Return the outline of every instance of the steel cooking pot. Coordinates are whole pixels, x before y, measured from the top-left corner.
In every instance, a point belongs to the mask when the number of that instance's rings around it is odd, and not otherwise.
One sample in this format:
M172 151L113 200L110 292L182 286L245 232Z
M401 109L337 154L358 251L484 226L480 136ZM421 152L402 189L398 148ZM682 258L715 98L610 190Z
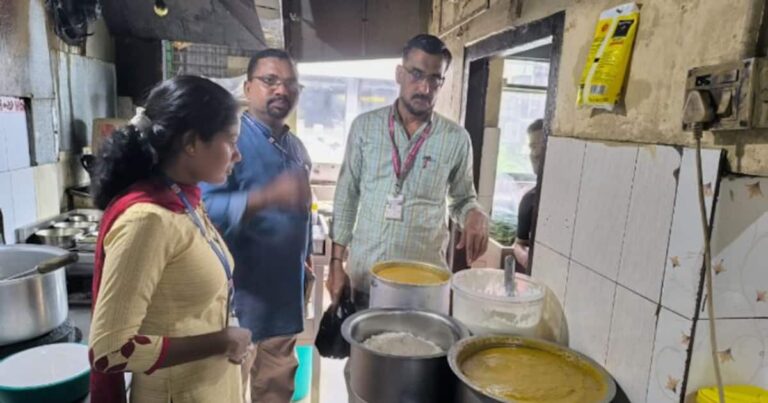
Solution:
M371 270L370 297L370 307L375 308L397 308L433 311L448 315L450 308L450 285L451 273L442 268L425 263L409 261L388 261L377 263ZM423 271L435 274L440 280L433 283L422 284L394 281L383 274L388 270L394 268L403 268L416 271Z
M99 215L95 214L76 213L72 213L67 216L67 221L74 222L85 222L98 223L101 217Z
M45 274L35 274L17 279L0 281L0 345L12 344L42 336L64 323L68 315L68 310L65 269L61 268ZM41 245L19 244L18 245L0 246L0 278L5 278L31 269L41 263L54 257L67 255L67 251L59 248Z
M461 324L453 318L436 312L402 309L370 309L358 312L346 319L342 327L342 334L346 341L350 343L350 387L352 392L358 399L368 403L452 403L457 380L450 370L446 357L449 348L459 340L469 335L469 331ZM364 343L369 337L388 332L406 332L433 342L444 351L439 354L421 356L402 356L382 353L368 348Z
M578 362L595 374L599 383L603 385L602 396L596 400L582 403L611 403L616 395L616 383L605 369L589 357L563 346L542 340L508 335L487 335L466 338L453 345L448 354L448 363L452 371L459 380L456 403L499 403L512 402L492 395L477 386L462 372L461 367L468 358L481 351L499 347L522 347L549 352L560 355L565 359L571 362Z
M93 222L87 221L64 221L62 222L58 222L52 225L55 228L70 228L81 229L86 231L90 231L97 228L97 224Z
M35 234L42 244L59 247L65 249L69 249L75 247L75 237L85 232L85 229L73 228L50 228L41 230L35 232Z

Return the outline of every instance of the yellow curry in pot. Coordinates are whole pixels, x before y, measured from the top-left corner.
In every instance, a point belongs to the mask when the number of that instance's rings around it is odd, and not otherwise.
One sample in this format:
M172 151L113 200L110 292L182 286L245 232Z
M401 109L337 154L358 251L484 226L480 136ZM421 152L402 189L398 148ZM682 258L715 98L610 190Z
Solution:
M397 283L413 285L436 285L446 282L449 278L449 273L418 266L397 265L395 266L389 266L375 269L374 273L383 279Z
M594 369L568 356L528 347L516 346L496 347L482 350L470 356L460 365L460 369L473 385L488 394L504 401L535 403L578 403L597 402L604 397L607 387Z

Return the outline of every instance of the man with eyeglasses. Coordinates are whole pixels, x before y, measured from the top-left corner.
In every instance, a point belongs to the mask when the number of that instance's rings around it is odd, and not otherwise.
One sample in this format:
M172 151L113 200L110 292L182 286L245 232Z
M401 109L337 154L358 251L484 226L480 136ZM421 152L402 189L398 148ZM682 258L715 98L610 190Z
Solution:
M311 163L307 152L301 141L285 126L285 120L296 104L300 91L295 64L286 52L278 49L268 49L256 53L250 60L244 90L249 109L241 116L240 133L237 145L242 155L242 161L236 165L226 184L219 186L203 185L203 197L212 220L224 236L236 262L234 271L235 309L240 325L251 330L256 351L250 374L251 401L262 403L288 403L294 393L294 376L298 365L294 352L297 336L303 329L304 281L305 270L310 270L311 241L309 171Z
M330 276L327 286L334 300L338 300L345 286L350 282L354 302L360 309L368 306L370 270L375 263L390 260L414 260L447 267L448 215L462 227L462 236L457 248L466 248L468 264L479 257L486 251L488 235L488 219L478 203L474 186L471 142L466 129L433 111L437 95L444 82L444 75L451 62L451 55L442 40L430 35L418 35L407 42L402 55L402 64L396 69L396 80L400 87L399 97L393 105L363 114L352 123L335 195L332 231L333 246Z

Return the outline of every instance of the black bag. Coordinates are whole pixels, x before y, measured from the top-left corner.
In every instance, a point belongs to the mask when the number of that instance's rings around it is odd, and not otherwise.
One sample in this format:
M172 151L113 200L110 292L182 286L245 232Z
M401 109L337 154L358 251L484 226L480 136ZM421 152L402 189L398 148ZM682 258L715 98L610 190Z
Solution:
M342 359L349 357L350 351L350 344L342 337L341 328L344 320L355 313L355 307L351 299L351 294L348 287L343 292L339 302L330 306L325 312L321 320L319 329L315 340L315 344L321 357Z

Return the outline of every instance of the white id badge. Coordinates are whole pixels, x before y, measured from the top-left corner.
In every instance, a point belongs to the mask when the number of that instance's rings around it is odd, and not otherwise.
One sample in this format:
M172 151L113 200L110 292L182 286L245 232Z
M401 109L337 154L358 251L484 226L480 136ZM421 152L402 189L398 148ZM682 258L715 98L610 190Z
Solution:
M387 201L385 211L385 218L390 220L394 220L401 221L403 218L403 213L404 197L401 193L400 195L395 195L387 196Z

